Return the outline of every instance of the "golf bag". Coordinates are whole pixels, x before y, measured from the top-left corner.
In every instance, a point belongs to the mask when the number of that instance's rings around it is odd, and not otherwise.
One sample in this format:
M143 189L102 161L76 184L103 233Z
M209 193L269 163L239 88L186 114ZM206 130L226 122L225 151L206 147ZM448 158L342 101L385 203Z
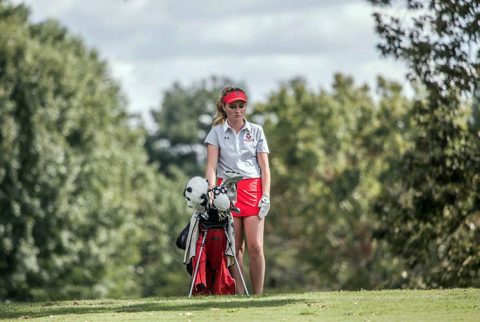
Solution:
M232 200L236 200L236 183L242 177L236 174L225 180L222 184L205 193L203 182L197 177L191 179L187 185L184 194L191 208L196 210L193 214L189 223L177 238L177 246L185 250L184 263L192 277L189 293L189 296L196 295L206 295L213 294L218 295L235 294L235 281L229 271L229 266L236 265L247 296L248 291L235 254L235 242L233 222L231 210L236 211ZM214 198L210 203L209 196L211 191Z
M230 260L227 253L232 244L228 239L228 234L227 230L228 220L218 221L208 221L201 218L198 223L199 227L199 232L196 244L196 254L192 259L192 281L189 296L194 295L207 295L211 294L220 295L228 295L235 294L235 282L228 269Z

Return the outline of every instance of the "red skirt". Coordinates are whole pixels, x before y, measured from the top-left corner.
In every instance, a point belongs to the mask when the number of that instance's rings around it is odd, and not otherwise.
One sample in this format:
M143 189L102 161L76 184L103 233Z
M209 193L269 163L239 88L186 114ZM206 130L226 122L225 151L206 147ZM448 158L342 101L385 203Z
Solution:
M261 178L246 178L248 179L243 179L237 182L237 201L235 206L240 209L240 215L232 211L232 215L235 217L258 216L259 210L260 210L258 206L262 195L262 183ZM217 185L221 184L222 180L220 177L217 181Z

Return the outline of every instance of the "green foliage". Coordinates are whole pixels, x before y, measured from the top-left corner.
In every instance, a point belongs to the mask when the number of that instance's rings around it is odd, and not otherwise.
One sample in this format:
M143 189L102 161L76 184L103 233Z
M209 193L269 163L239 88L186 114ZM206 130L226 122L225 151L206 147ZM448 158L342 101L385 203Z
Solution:
M383 55L394 57L406 62L410 69L410 75L412 79L418 80L425 84L429 89L447 96L452 89L465 93L471 93L478 85L478 78L480 74L480 30L479 26L480 16L480 2L473 0L452 1L444 0L368 0L378 8L374 15L376 26L376 31L381 38L378 47Z
M177 248L175 243L177 237L180 232L190 220L191 213L188 209L183 196L183 192L187 179L182 173L175 173L176 180L163 179L159 188L154 175L142 182L146 193L138 197L137 201L142 204L148 205L139 215L137 220L141 220L141 236L140 245L141 258L136 267L138 275L138 283L141 288L141 296L178 295L187 294L189 285L189 276L183 263L183 251Z
M403 137L399 135L400 129L406 127L407 113L411 105L401 94L401 86L380 78L378 82L378 103L375 103L367 86L356 87L351 78L337 74L331 92L323 90L317 93L310 91L301 79L293 80L274 92L267 103L257 106L257 110L265 120L264 126L271 150L272 186L272 208L266 233L268 269L267 283L269 287L352 289L379 287L387 274L395 272L395 262L384 253L383 246L372 239L375 221L371 214L371 203L382 189L378 176L387 165L388 160L399 154L407 145Z
M157 131L148 137L146 147L149 154L150 161L158 165L159 171L173 177L174 172L180 170L190 176L203 174L206 154L203 142L211 127L216 108L216 101L222 89L227 85L236 84L227 78L212 77L187 87L175 82L164 94L162 103L159 109L151 111L157 126Z
M479 286L480 258L479 250L480 234L478 229L480 222L479 200L480 176L478 170L478 149L472 144L473 140L467 128L467 111L444 106L432 108L427 102L417 101L412 124L415 128L412 147L386 171L384 192L377 202L376 212L380 217L382 225L378 236L388 241L394 253L401 255L406 261L403 285L418 287L438 287Z
M410 75L425 89L425 97L417 100L413 109L411 147L385 171L385 190L377 202L376 211L382 224L378 237L388 242L394 254L400 255L405 261L406 267L404 285L418 287L436 287L479 286L480 277L480 208L479 179L480 160L479 156L478 81L480 69L480 40L479 17L480 5L479 1L399 1L407 5L401 16L395 11L380 10L375 15L377 31L382 38L379 47L384 55L396 57L406 62L410 68ZM379 6L391 8L393 1L370 1ZM465 103L473 97L473 104Z
M155 279L147 273L172 259L173 244L169 238L162 238L175 222L176 215L183 212L181 188L156 173L155 168L147 166L147 156L143 148L146 132L128 127L129 117L125 111L125 103L118 87L109 75L107 64L99 59L97 53L86 48L80 39L70 36L66 30L53 20L34 25L28 22L28 8L0 1L0 142L0 298L28 299L139 295L144 293L143 278Z

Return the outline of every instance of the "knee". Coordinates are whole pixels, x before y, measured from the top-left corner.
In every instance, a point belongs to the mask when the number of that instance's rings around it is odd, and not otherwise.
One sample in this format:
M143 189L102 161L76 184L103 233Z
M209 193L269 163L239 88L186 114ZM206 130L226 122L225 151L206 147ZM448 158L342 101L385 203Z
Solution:
M263 245L262 245L259 243L253 243L248 245L248 252L250 257L258 258L259 257L263 257Z

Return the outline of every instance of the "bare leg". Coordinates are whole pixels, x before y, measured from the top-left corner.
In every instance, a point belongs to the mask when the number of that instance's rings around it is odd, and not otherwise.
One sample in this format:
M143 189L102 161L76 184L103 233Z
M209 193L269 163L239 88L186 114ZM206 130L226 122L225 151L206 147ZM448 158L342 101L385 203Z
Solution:
M235 239L235 252L238 262L240 268L243 274L244 271L243 266L243 259L245 248L244 238L243 219L242 217L233 217L234 221ZM241 278L236 265L232 265L230 270L235 280L236 284L236 294L244 294L245 292Z
M243 217L243 221L247 244L247 248L249 256L250 276L253 289L253 294L262 294L263 290L265 270L265 261L263 249L264 220L261 220L256 216Z

